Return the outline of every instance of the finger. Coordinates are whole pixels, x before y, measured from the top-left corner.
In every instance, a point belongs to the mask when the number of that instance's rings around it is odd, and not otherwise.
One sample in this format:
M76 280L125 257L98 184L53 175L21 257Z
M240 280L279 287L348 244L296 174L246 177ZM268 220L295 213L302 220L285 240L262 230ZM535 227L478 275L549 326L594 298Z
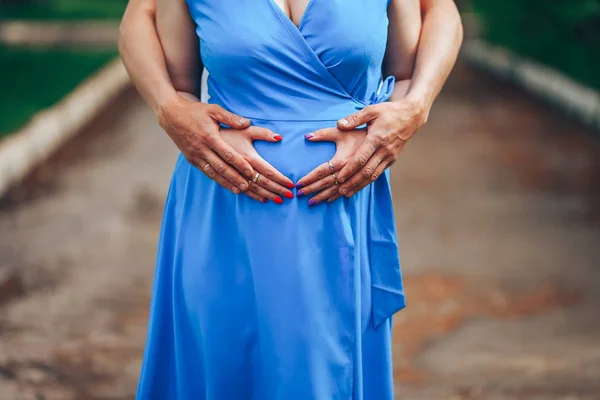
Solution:
M254 171L250 164L237 152L219 135L211 137L209 144L211 149L219 155L223 161L232 166L246 178L244 182L248 179L252 179L254 175ZM214 166L211 161L211 165ZM243 192L246 189L242 189ZM238 184L237 186L241 188Z
M338 174L338 180L342 183L346 182L347 179L354 175L356 171L365 166L373 154L375 153L377 146L373 139L367 135L365 140L357 150L354 156L350 158L346 164ZM342 184L339 191L343 194L342 190L348 188Z
M265 198L254 192L250 190L249 190L245 192L245 194L254 199L263 203L266 203L266 198Z
M349 198L379 178L381 175L392 163L393 157L386 157L376 168L374 172L370 175L364 174L362 181L358 182L354 187L352 191L348 192L345 196Z
M249 185L246 179L236 170L232 166L227 163L213 151L206 151L202 156L214 171L216 176L222 176L243 192L249 188ZM211 177L212 179L216 179Z
M367 106L361 110L342 119L338 120L337 124L339 129L346 130L354 129L359 126L367 123L376 118L377 115L374 106Z
M310 133L305 134L305 139L306 139L312 142L326 141L335 142L340 138L340 131L336 128L323 128L325 129L320 129Z
M261 172L261 168L257 166L257 170L259 174L258 178L255 184L267 190L272 193L281 195L291 200L294 196L292 192L287 188L279 184L265 176Z
M347 196L352 192L357 192L356 187L364 180L370 181L377 179L378 175L375 177L375 173L380 170L377 169L383 161L389 157L388 153L384 148L380 148L369 158L368 162L353 174L348 181L340 185L339 192Z
M251 182L250 187L251 191L261 196L278 204L282 204L283 203L283 199L277 194L270 191L269 191L256 183Z
M251 125L249 120L224 109L224 108L218 105L214 104L210 106L209 115L215 120L231 127L235 129L246 129Z
M205 160L201 159L197 159L196 161L190 161L190 163L206 175L211 179L215 180L220 185L238 195L241 191L222 175L218 175L210 165Z
M251 140L259 140L271 142L278 142L282 140L282 136L268 129L259 127L251 127L247 129L250 136Z
M257 154L251 157L250 161L256 170L265 178L277 184L290 189L294 188L294 184L291 179L290 179L284 175L262 158ZM285 194L281 189L273 190L278 193ZM290 192L288 191L290 190L284 189L282 190Z
M297 196L304 196L316 192L335 186L337 192L337 187L335 184L335 177L331 174L324 178L305 187L303 187L297 192Z
M346 162L345 157L337 152L332 159L328 162L322 163L308 174L295 183L297 188L302 188L306 187L323 179L331 176L334 171L340 171L344 166ZM330 162L333 167L333 172L331 167L329 164ZM335 172L337 177L337 172Z
M333 195L329 198L327 200L328 203L330 203L334 201L343 196L336 190Z
M337 193L337 186L333 186L329 187L316 195L309 200L309 206L313 206L318 204L326 200L332 196L336 193Z

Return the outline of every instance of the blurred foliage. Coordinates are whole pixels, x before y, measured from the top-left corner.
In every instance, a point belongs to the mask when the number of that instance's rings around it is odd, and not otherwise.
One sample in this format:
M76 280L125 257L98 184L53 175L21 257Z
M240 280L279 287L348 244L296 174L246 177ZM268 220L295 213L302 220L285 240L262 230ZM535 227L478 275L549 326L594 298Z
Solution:
M63 20L68 19L120 19L122 16L127 4L127 0L0 0L0 19L59 19Z
M486 38L490 41L510 48L520 54L537 60L563 71L578 80L600 89L600 0L471 0L472 6L482 22Z
M0 70L5 77L9 75L11 79L0 79L0 137L22 126L33 114L42 109L53 105L97 69L116 56L116 50L96 50L42 49L33 49L10 47L0 45Z

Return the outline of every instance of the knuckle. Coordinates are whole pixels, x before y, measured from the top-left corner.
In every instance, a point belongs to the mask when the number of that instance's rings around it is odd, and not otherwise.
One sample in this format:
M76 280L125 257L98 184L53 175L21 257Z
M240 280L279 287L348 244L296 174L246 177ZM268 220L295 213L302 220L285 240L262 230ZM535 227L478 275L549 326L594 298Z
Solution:
M368 161L368 157L364 154L359 154L357 158L357 162L360 167L364 166L367 162Z
M225 164L221 162L218 162L213 165L214 172L215 170L219 175L223 175L226 169L226 168Z
M316 174L319 179L321 179L325 177L325 171L323 169L319 169Z
M273 178L275 174L274 173L273 171L269 170L267 170L264 174L265 177L271 179Z
M369 178L374 173L373 168L369 167L365 167L363 170L363 175L365 178Z
M223 159L227 162L231 162L233 160L234 156L233 152L230 150L228 150L223 153Z
M380 174L379 172L375 172L371 175L370 180L373 182L377 180L379 178Z

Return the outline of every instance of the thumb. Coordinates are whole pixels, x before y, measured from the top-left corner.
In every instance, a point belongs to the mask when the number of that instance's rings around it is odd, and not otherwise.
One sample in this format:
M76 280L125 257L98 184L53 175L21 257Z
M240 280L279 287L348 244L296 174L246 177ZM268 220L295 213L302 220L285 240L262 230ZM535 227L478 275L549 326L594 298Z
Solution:
M226 110L222 107L217 105L212 105L210 112L211 117L217 121L230 127L236 129L247 129L250 125L250 121L246 118L241 117L231 112Z
M273 142L278 142L282 140L282 135L277 134L270 130L265 128L255 127L250 127L247 132L248 132L252 141L257 140Z
M337 128L326 128L322 129L306 134L305 135L305 139L310 140L308 141L314 142L325 141L336 142L339 137L340 133Z
M337 124L339 129L347 130L351 130L356 128L373 120L376 116L372 106L368 106L357 112L339 120Z

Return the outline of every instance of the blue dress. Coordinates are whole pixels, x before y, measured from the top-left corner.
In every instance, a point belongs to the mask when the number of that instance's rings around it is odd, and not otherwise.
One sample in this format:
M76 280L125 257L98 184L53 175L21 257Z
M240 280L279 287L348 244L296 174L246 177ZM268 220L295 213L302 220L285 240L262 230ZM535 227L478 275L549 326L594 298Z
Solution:
M179 156L167 198L161 232L145 354L136 399L201 400L392 400L393 392L391 349L391 316L405 306L388 172L353 197L308 207L308 197L285 200L284 204L261 203L244 195L235 195L219 186ZM309 143L303 135L320 128L336 126L336 121L370 104L388 100L394 85L393 77L382 79L381 68L387 40L387 0L311 0L298 28L273 0L188 0L189 12L196 23L202 60L209 73L209 101L250 119L254 125L268 128L283 136L281 143L254 142L260 155L294 182L334 155L334 143Z

